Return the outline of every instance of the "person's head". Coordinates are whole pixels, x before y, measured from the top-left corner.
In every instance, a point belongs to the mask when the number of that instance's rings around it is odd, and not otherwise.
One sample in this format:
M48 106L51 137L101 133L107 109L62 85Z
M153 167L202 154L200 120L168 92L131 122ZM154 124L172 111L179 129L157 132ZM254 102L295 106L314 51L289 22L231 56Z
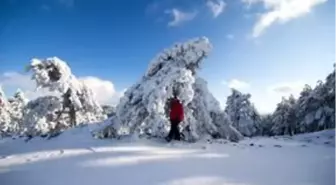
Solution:
M173 90L173 97L176 98L177 98L179 93L177 89L175 87Z

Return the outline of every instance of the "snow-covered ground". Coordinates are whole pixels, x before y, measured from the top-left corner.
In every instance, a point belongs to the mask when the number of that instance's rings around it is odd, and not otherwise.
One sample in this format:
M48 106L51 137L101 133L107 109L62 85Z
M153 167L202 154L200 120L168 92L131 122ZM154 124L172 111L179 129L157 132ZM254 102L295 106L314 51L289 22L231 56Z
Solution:
M137 141L126 139L121 141L111 140L97 140L91 137L87 126L68 131L57 137L50 140L36 138L26 142L20 139L14 140L0 140L0 185L7 185L74 185L109 184L152 185L178 185L182 184L199 185L299 185L335 185L335 153L334 130L288 137L256 138L243 140L239 143L232 143L224 141L217 141L212 143L200 142L195 144L179 143L168 144L163 142L143 140Z

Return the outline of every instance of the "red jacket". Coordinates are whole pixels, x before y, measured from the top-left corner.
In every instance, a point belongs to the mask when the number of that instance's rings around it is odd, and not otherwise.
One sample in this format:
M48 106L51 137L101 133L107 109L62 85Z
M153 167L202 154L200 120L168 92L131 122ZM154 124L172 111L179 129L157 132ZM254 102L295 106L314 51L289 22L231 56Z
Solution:
M184 113L183 106L178 99L173 99L170 104L170 118L171 120L175 120L180 122L183 121L184 117Z

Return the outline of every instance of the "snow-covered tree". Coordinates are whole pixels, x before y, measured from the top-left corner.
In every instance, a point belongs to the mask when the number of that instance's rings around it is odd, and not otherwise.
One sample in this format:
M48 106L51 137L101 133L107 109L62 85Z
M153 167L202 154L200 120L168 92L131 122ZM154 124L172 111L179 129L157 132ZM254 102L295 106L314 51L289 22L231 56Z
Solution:
M297 116L299 123L296 127L297 132L312 132L325 129L331 128L335 128L335 68L332 73L328 75L325 81L319 81L314 89L312 89L308 86L305 87L301 93L297 105Z
M101 121L107 118L103 113L103 110L96 100L92 90L87 85L80 81L73 75L69 66L63 61L56 57L42 59L44 60L36 59L32 59L31 64L28 66L28 70L32 71L32 78L36 83L38 88L45 88L50 91L58 93L60 97L50 96L39 98L31 102L27 105L28 109L25 116L26 123L30 125L28 130L35 130L32 135L39 133L44 133L51 129L76 126L80 124ZM64 115L64 114L67 110L68 115ZM55 115L56 111L58 115ZM61 124L56 126L55 124Z
M105 115L107 115L107 117L110 117L115 116L116 112L116 110L115 106L107 105L103 105L102 108Z
M23 119L24 130L24 134L28 136L32 136L43 135L47 134L56 129L60 130L64 128L69 127L69 122L59 114L62 108L62 102L60 98L55 96L43 96L45 97L40 97L36 99L29 102L26 106Z
M231 122L226 113L221 110L219 102L215 98L209 91L207 87L207 83L203 78L197 77L193 87L194 91L194 97L192 101L188 106L188 109L192 110L194 120L190 120L189 126L192 132L188 132L192 134L192 138L197 138L201 135L206 133L210 135L214 138L223 138L235 141L242 139L242 135L233 127ZM187 133L183 134L187 136Z
M329 109L330 110L325 112L328 112L325 114L326 116L325 128L335 128L335 63L334 65L334 69L327 77L325 83L326 90L325 99L325 107L326 105Z
M0 137L3 137L8 135L10 128L11 119L10 112L10 107L8 101L4 92L2 89L1 85L0 87Z
M198 38L182 44L176 44L170 49L165 50L153 59L146 73L139 82L127 89L116 108L116 115L110 119L113 123L102 130L101 135L105 137L116 134L124 134L147 135L155 137L165 137L170 126L165 107L167 102L172 96L173 89L178 91L178 97L184 106L185 114L185 120L181 125L185 140L192 141L196 140L206 135L209 135L232 139L239 139L239 133L232 128L229 122L225 115L221 113L218 103L207 90L206 85L203 80L196 75L198 68L211 49L211 45L207 38Z
M261 115L260 117L261 121L260 119L260 124L258 126L258 133L257 135L265 136L269 136L272 135L271 130L273 124L272 121L272 115L270 114L264 114L266 115Z
M298 124L296 125L295 132L298 133L302 133L306 131L305 117L306 117L309 104L308 102L312 102L312 87L306 84L301 93L297 101L296 108L296 116L298 120Z
M271 129L271 132L276 135L282 135L286 134L293 135L294 133L297 122L296 111L295 107L296 103L296 101L292 94L288 99L287 99L283 97L281 102L278 104L276 109L274 113L273 112L273 117L272 119L273 125Z
M230 96L228 96L226 104L225 111L228 115L233 124L234 127L241 133L245 136L250 136L248 137L255 135L257 131L257 126L259 125L260 121L260 116L253 105L250 101L251 94L244 94L235 89L232 89L232 92Z
M9 98L9 104L10 112L9 112L11 117L10 128L9 132L12 134L18 135L22 135L21 134L24 128L22 124L23 120L24 112L25 107L28 101L28 99L26 99L24 94L19 88L12 98Z

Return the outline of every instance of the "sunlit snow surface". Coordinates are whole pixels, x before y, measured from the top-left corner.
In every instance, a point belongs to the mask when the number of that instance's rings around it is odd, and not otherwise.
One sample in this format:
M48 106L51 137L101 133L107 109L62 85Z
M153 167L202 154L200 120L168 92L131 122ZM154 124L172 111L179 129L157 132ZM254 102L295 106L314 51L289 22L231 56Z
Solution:
M136 140L130 139L118 140L97 140L90 137L89 127L83 127L70 130L55 138L48 140L36 138L26 142L20 139L14 140L5 139L0 141L0 185L73 185L78 184L83 185L102 184L157 185L273 185L335 185L335 155L334 130L323 131L317 133L305 134L292 137L280 137L245 139L239 143L232 143L222 140L209 143L201 141L194 144L176 142L169 144L156 140Z

